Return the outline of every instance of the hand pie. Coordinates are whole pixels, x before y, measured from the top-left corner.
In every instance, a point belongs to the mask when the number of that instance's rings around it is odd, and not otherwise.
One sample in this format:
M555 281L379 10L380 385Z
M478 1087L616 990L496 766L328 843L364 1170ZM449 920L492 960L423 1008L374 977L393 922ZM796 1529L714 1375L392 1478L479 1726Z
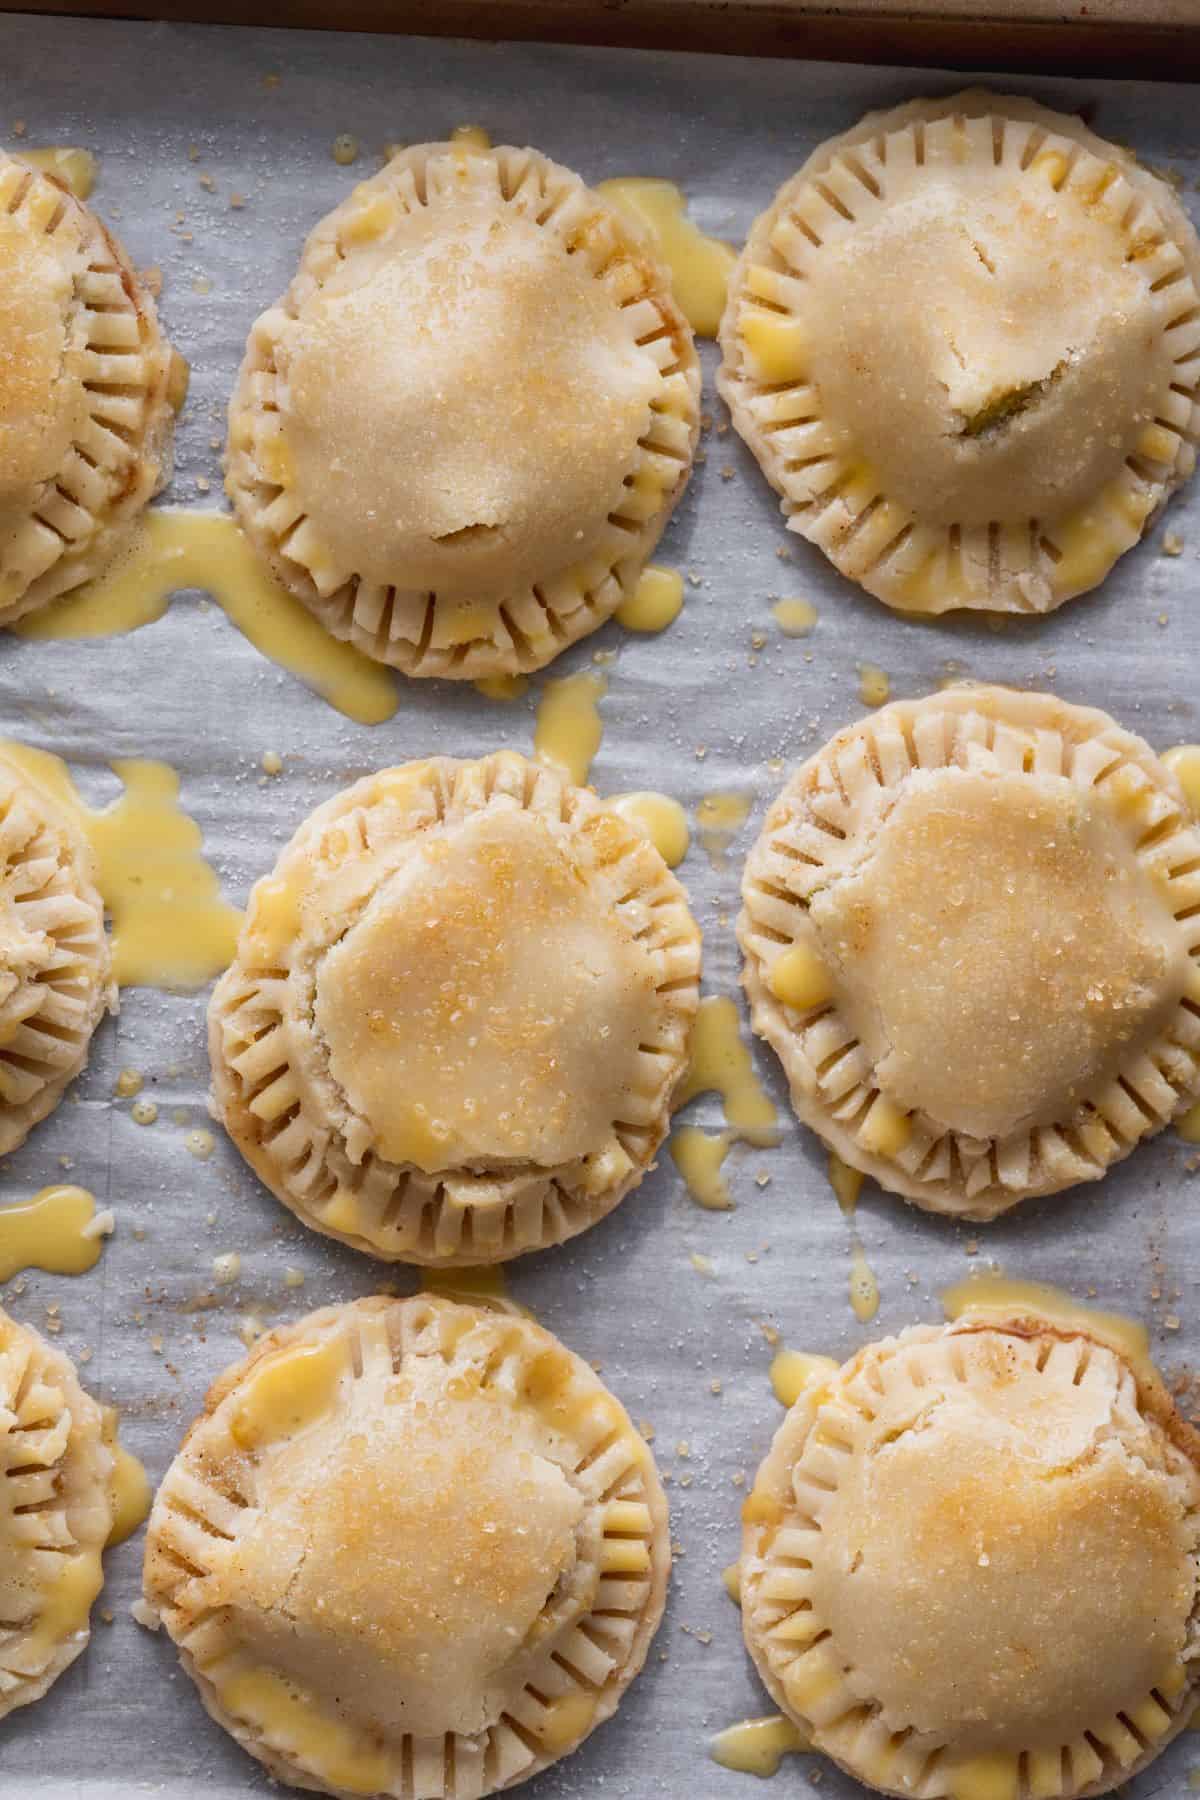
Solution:
M1071 1800L1107 1792L1148 1764L1189 1721L1197 1700L1197 1554L1200 1543L1200 1438L1182 1422L1155 1371L1132 1365L1102 1337L1040 1316L968 1316L948 1327L917 1327L866 1348L828 1379L805 1390L783 1422L746 1503L740 1587L746 1644L771 1695L820 1750L880 1792L936 1800Z
M690 1029L698 1001L700 941L682 890L650 843L588 792L509 751L472 763L439 758L382 771L335 796L302 825L269 877L256 885L233 965L217 985L209 1013L215 1110L256 1172L280 1199L312 1227L380 1257L430 1264L494 1262L565 1239L599 1219L643 1178L667 1132L672 1097L686 1070Z
M22 1143L32 1127L55 1108L67 1085L86 1063L91 1036L106 1009L117 1007L92 850L70 820L0 750L0 1155Z
M844 1160L925 1208L977 1219L993 1218L1023 1198L1093 1179L1200 1094L1200 834L1175 779L1147 746L1103 714L1044 695L966 686L886 708L844 730L796 772L772 808L746 865L739 930L753 1024L783 1061L796 1111Z
M0 1665L0 1716L38 1699L85 1648L89 1638L89 1611L102 1585L101 1555L114 1521L111 1481L114 1459L104 1440L101 1408L81 1389L70 1361L36 1332L0 1312L0 1473Z
M186 366L174 355L159 328L153 301L120 245L91 211L51 177L0 151L0 626L6 626L98 573L112 557L138 513L169 475L172 427L186 382Z
M642 1664L663 1609L670 1557L665 1498L646 1443L591 1369L532 1321L513 1312L419 1296L408 1300L366 1299L320 1312L271 1335L216 1383L161 1486L149 1521L144 1593L174 1640L210 1714L280 1780L336 1794L394 1796L396 1800L474 1800L533 1775L572 1750L613 1711Z
M1042 613L1098 584L1194 466L1200 407L1200 240L1171 188L1078 121L1027 101L976 90L873 114L817 150L756 223L730 282L718 383L738 429L781 497L789 527L818 545L840 571L897 610L938 614L954 607Z
M398 154L315 228L288 293L255 323L230 409L227 488L247 535L275 574L337 636L411 675L471 678L537 668L608 619L631 590L687 480L698 433L700 375L692 335L645 238L575 175L529 149L483 149L458 143L421 145Z

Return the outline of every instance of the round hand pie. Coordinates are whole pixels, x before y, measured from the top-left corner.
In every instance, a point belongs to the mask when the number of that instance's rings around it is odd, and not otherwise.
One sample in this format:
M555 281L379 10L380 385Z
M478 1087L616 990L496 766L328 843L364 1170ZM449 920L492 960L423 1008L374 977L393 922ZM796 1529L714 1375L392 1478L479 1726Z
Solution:
M632 588L686 482L697 438L700 376L692 337L645 239L575 175L531 150L431 143L401 152L314 229L288 294L255 323L231 407L227 487L247 534L275 573L335 635L411 675L471 678L539 667L610 617Z
M36 1123L54 1109L68 1083L85 1065L91 1036L106 1008L117 1006L101 899L95 888L95 855L75 827L0 751L0 1154L16 1148Z
M71 1362L30 1327L21 1326L0 1310L0 1519L0 1717L39 1698L84 1649L89 1639L89 1612L102 1584L101 1554L113 1525L114 1505L110 1482L115 1458L104 1442L101 1408L81 1389Z
M1094 1178L1200 1094L1200 837L1175 779L1147 746L1100 712L1001 688L961 687L914 702L898 702L846 729L797 771L771 810L746 865L739 933L754 1027L781 1056L797 1113L846 1161L926 1208L986 1220L1023 1199Z
M575 1748L615 1707L640 1667L662 1613L670 1559L665 1499L647 1447L624 1411L587 1365L525 1316L420 1296L406 1301L369 1299L325 1310L270 1336L216 1384L163 1482L151 1516L145 1562L145 1595L173 1637L211 1715L280 1780L337 1794L393 1796L398 1800L475 1800L530 1776Z
M865 1349L825 1381L806 1390L785 1418L745 1505L741 1585L746 1643L773 1698L825 1754L881 1792L939 1800L1068 1800L1105 1793L1149 1763L1189 1721L1197 1701L1197 1556L1200 1539L1200 1439L1180 1418L1152 1368L1135 1369L1102 1337L1037 1316L967 1316L948 1328L917 1327Z
M54 180L0 150L0 625L5 626L98 573L119 547L122 534L168 475L174 409L182 400L184 368L160 332L154 304L122 248L92 213Z
M682 889L637 829L603 808L595 796L511 752L473 762L433 759L383 771L347 789L311 815L253 894L235 961L216 987L209 1014L215 1107L243 1154L274 1193L314 1228L384 1258L441 1264L493 1262L570 1237L605 1214L644 1176L667 1132L672 1097L686 1070L690 1029L698 1001L700 941Z
M840 571L894 608L931 614L957 607L1041 613L1094 586L1140 537L1152 515L1193 470L1200 423L1200 240L1170 188L1077 121L1027 101L973 91L875 114L817 150L756 223L732 278L721 333L724 360L718 382L736 426L781 497L789 527L819 545Z

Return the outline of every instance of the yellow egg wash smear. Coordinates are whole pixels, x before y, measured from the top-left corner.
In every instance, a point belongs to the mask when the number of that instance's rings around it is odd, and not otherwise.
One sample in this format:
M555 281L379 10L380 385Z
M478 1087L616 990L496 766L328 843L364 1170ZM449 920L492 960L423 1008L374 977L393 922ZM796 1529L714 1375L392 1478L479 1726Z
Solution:
M108 808L94 810L79 796L65 763L53 754L0 739L0 751L74 820L95 849L98 865L98 885L112 921L114 970L117 984L189 988L201 986L230 963L243 915L222 898L218 878L202 855L200 827L179 807L179 776L168 764L143 760L119 760L112 765L126 791Z
M784 1755L811 1749L810 1741L798 1726L780 1714L742 1721L719 1733L710 1740L710 1755L719 1765L732 1771L767 1778L777 1773Z
M86 201L94 189L97 173L97 160L91 152L80 147L68 146L52 146L27 149L20 145L12 153L22 161L60 181L79 201Z
M719 1093L727 1121L738 1137L753 1144L768 1147L778 1143L777 1113L774 1104L757 1078L749 1049L740 1035L737 1007L731 998L711 995L700 1002L692 1034L690 1065L675 1104L681 1106L703 1092Z
M781 633L788 637L804 637L810 634L818 621L817 609L807 600L797 598L779 600L771 608L772 614Z
M670 1154L694 1201L707 1210L729 1210L733 1204L729 1189L722 1172L723 1165L734 1140L734 1134L729 1131L710 1133L696 1126L684 1125L676 1128L669 1142Z
M504 1266L496 1264L441 1269L431 1268L422 1269L420 1275L420 1290L457 1300L507 1299L508 1291Z
M472 684L477 692L489 699L502 702L510 702L522 697L529 687L529 678L522 674L502 674L478 679Z
M9 1205L0 1210L0 1282L6 1282L22 1269L34 1268L53 1274L80 1275L93 1267L99 1259L107 1229L111 1229L111 1215L96 1215L94 1196L85 1188L69 1185L56 1185L43 1188L28 1201Z
M774 1357L770 1366L769 1377L775 1397L784 1406L790 1408L811 1384L823 1380L836 1371L838 1366L835 1360L825 1355L782 1349Z
M714 869L723 870L727 865L727 851L733 837L747 818L752 804L750 796L742 793L720 790L703 795L696 809L697 835Z
M297 1683L234 1655L202 1668L226 1709L259 1729L269 1742L281 1745L314 1771L330 1788L370 1797L391 1788L396 1771L386 1750L365 1745L360 1731L323 1712L317 1698Z
M1158 1379L1150 1354L1148 1332L1141 1323L1122 1314L1102 1310L1076 1300L1071 1294L1050 1284L1010 1278L1000 1273L983 1271L945 1289L940 1296L946 1318L951 1321L970 1316L989 1316L1011 1318L1032 1312L1049 1318L1052 1322L1087 1332L1110 1345L1145 1378Z
M110 1479L113 1507L113 1517L106 1548L126 1541L148 1516L152 1498L150 1482L142 1463L119 1442L119 1416L115 1408L104 1408L103 1436L114 1457L114 1466Z
M866 1323L875 1318L880 1302L878 1284L866 1258L864 1249L854 1221L864 1176L861 1171L853 1168L834 1153L830 1153L828 1168L829 1179L842 1212L851 1223L851 1268L849 1282L849 1297L852 1310L859 1322Z
M875 664L865 663L859 667L859 697L863 704L872 707L882 706L890 698L890 680L886 672Z
M510 1296L504 1266L494 1264L451 1268L423 1268L420 1273L420 1291L465 1304L492 1305L536 1322L536 1317L532 1310Z
M685 810L679 802L669 796L651 791L637 791L611 797L605 802L606 806L640 831L654 846L669 868L675 869L686 855L691 842Z
M1181 786L1188 804L1194 814L1200 815L1200 744L1183 744L1169 749L1163 753L1161 760L1173 773Z
M152 509L143 516L126 549L102 576L19 622L18 635L36 640L117 636L153 622L164 614L173 593L189 588L207 591L255 648L304 682L342 714L361 724L377 724L393 716L399 703L392 671L368 658L351 645L333 638L295 597L274 582L229 514L200 509Z
M38 1620L26 1639L26 1651L32 1663L49 1655L56 1644L86 1629L90 1612L103 1584L102 1550L87 1548L46 1560L55 1564L52 1579L41 1594ZM115 1459L110 1479L112 1518L105 1549L121 1542L137 1528L148 1514L151 1497L150 1485L141 1464L117 1440L118 1418L114 1409L106 1408L103 1415L102 1434Z
M305 1430L332 1411L340 1383L349 1366L346 1343L335 1336L312 1344L302 1344L265 1358L241 1392L230 1414L230 1434L241 1449L254 1450Z
M682 575L676 570L648 564L643 570L634 590L616 610L616 620L627 629L641 633L660 633L677 618L683 606L684 592Z
M607 678L598 672L587 671L547 682L537 709L534 736L535 757L576 785L586 785L592 762L602 742L603 728L597 705L607 691Z
M627 177L600 182L597 191L620 211L652 235L658 254L669 271L674 298L693 330L702 336L716 337L725 303L728 281L737 253L725 242L704 235L688 216L685 197L676 184L655 178Z
M733 1204L721 1170L733 1142L739 1140L765 1147L776 1145L779 1137L776 1108L757 1077L748 1046L741 1039L736 1004L725 996L710 996L701 1000L692 1034L690 1064L675 1103L680 1108L701 1093L716 1092L721 1098L727 1129L714 1134L689 1124L675 1128L670 1144L671 1155L687 1185L692 1198L709 1210L725 1210Z
M1192 1144L1200 1144L1200 1102L1182 1112L1175 1122L1176 1133L1186 1142Z

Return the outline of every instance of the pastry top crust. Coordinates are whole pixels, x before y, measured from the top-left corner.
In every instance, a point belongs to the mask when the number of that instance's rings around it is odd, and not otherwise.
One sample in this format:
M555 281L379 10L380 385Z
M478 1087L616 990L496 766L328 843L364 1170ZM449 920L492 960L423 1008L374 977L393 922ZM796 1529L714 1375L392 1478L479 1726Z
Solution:
M1106 1339L1036 1316L971 1318L943 1328L918 1327L872 1346L800 1398L778 1433L746 1506L741 1588L747 1643L773 1695L838 1761L876 1788L969 1800L978 1793L1016 1794L1019 1769L1054 1800L1104 1792L1145 1765L1186 1722L1194 1700L1200 1500L1197 1435L1183 1424L1153 1371L1135 1370Z
M432 143L402 152L315 228L288 294L255 325L230 413L229 490L248 533L280 577L339 635L410 673L470 677L538 666L611 614L635 579L687 479L698 430L699 373L692 338L644 238L576 176L530 150Z
M843 572L901 611L938 612L955 607L1044 612L1099 582L1171 492L1192 473L1200 414L1200 239L1168 186L1072 118L1024 100L974 90L873 115L819 148L757 221L733 277L722 332L721 390L796 529L819 544Z
M1200 1092L1199 935L1189 915L1200 836L1173 777L1147 746L1100 713L1045 696L966 686L886 708L842 732L797 772L771 810L747 864L739 929L754 1023L784 1060L797 1110L851 1163L933 1209L989 1218L1024 1197L1095 1176Z
M89 1611L102 1583L101 1554L113 1523L112 1454L104 1442L102 1410L80 1386L71 1362L37 1333L0 1311L0 1475L0 1685L0 1717L39 1698L84 1649L89 1639Z
M437 1795L447 1767L454 1771L448 1793L479 1795L523 1778L571 1750L616 1704L641 1663L662 1609L669 1558L665 1502L647 1448L625 1413L586 1365L514 1308L462 1305L422 1296L407 1301L365 1300L323 1311L269 1338L217 1384L159 1491L146 1548L146 1594L176 1640L212 1714L282 1778L334 1792ZM295 1731L297 1708L309 1723Z
M54 179L0 150L0 625L7 625L99 572L115 552L134 517L169 474L170 439L185 367L160 332L154 304L120 246L93 213Z
M67 1084L85 1064L92 1034L106 1009L117 1007L102 902L96 888L96 856L75 826L0 749L0 1154L14 1149L57 1104Z
M641 834L586 793L510 752L470 764L437 759L380 772L336 797L302 826L271 875L256 887L234 965L218 986L210 1011L216 1104L240 1147L273 1190L311 1224L380 1254L418 1261L491 1261L566 1235L607 1212L644 1173L667 1130L671 1100L684 1073L698 987L699 937L679 885Z

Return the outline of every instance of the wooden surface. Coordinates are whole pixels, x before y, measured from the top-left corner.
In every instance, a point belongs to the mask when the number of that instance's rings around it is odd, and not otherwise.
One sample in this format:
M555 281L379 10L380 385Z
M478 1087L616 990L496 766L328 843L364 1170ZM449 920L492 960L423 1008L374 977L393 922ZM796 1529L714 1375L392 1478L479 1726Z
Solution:
M45 4L10 5L0 0L0 10L385 32L554 41L902 64L1200 79L1200 0L439 0L436 5L410 0L198 0L47 0Z

